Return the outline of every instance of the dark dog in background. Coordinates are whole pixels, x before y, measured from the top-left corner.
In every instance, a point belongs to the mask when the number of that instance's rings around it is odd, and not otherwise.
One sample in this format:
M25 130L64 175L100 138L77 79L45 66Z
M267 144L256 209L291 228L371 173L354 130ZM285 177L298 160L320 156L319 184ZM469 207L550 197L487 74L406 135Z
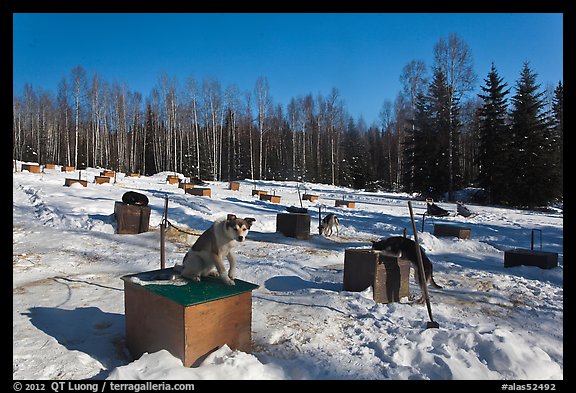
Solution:
M425 277L425 283L422 282L421 278L419 265L416 252L416 244L413 240L400 236L395 236L377 241L372 241L372 248L409 261L414 270L415 279L422 291L425 284L430 284L433 288L442 289L442 287L435 283L432 274L432 263L421 246L420 247Z
M319 227L320 231L320 235L321 234L327 237L331 236L334 228L336 229L336 233L338 237L339 235L339 230L338 232L339 224L339 220L338 218L335 214L331 213L325 216L322 220Z
M148 198L143 194L137 192L131 191L127 191L129 192L124 193L122 197L122 201L127 204L131 205L142 206L147 206L149 202Z

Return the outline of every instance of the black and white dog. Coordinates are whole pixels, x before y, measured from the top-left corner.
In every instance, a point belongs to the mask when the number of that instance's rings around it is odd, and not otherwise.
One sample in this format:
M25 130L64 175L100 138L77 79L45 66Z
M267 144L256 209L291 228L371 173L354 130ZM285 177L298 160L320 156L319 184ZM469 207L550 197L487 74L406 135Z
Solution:
M321 234L328 237L332 235L334 227L336 230L336 235L339 236L339 220L338 218L335 214L331 213L325 216L322 220L319 227L320 233Z
M375 250L383 251L391 255L410 261L414 271L414 276L423 293L423 288L424 284L421 279L420 271L416 253L416 243L411 239L400 236L395 236L377 241L372 241L372 248ZM425 276L425 282L435 288L442 289L442 287L435 283L432 274L432 263L421 246L420 248Z

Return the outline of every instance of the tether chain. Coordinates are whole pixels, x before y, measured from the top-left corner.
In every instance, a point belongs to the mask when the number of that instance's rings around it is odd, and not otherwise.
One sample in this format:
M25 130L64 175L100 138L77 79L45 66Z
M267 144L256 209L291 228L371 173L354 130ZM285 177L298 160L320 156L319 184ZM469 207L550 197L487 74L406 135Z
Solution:
M183 230L184 229L179 228L173 224L167 219L165 219L165 221L168 225L172 227L178 231L187 234L197 236L198 236L202 233L194 233Z

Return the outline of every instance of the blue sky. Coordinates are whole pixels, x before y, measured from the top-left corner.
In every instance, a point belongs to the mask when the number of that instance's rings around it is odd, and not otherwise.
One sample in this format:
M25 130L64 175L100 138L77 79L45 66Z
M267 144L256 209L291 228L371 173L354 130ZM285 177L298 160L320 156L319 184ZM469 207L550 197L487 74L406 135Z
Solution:
M125 82L130 90L140 92L147 97L163 72L177 80L182 87L189 76L199 80L208 77L215 77L225 89L228 84L236 84L241 91L252 91L259 75L267 77L273 102L285 106L292 97L304 96L309 93L327 95L334 86L338 89L349 113L357 119L361 115L368 125L377 121L384 100L394 100L401 88L399 77L404 66L413 59L423 60L430 69L433 63L433 48L440 38L454 31L470 46L480 87L493 61L501 75L510 87L515 84L525 61L529 61L543 87L549 82L555 85L563 78L563 15L547 13L513 14L496 13L480 14L433 13L387 14L342 13L286 14L180 14L154 13L124 14L70 13L62 14L13 14L13 89L16 94L22 94L24 83L55 93L59 82L63 77L70 78L70 70L80 63L90 75L96 71L108 82Z

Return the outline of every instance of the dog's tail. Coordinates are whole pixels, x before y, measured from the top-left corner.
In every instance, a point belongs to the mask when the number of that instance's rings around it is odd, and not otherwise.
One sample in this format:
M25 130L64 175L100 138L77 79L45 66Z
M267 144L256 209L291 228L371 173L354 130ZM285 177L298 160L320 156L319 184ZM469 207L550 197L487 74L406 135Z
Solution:
M433 287L437 289L442 289L443 287L434 282L433 273L432 263L422 248L421 249L422 259L426 261L426 265L429 266L429 272L426 272L427 279L427 283ZM426 267L425 270L427 270Z
M436 283L435 282L431 273L430 278L429 284L433 287L437 289L442 289L444 288Z

